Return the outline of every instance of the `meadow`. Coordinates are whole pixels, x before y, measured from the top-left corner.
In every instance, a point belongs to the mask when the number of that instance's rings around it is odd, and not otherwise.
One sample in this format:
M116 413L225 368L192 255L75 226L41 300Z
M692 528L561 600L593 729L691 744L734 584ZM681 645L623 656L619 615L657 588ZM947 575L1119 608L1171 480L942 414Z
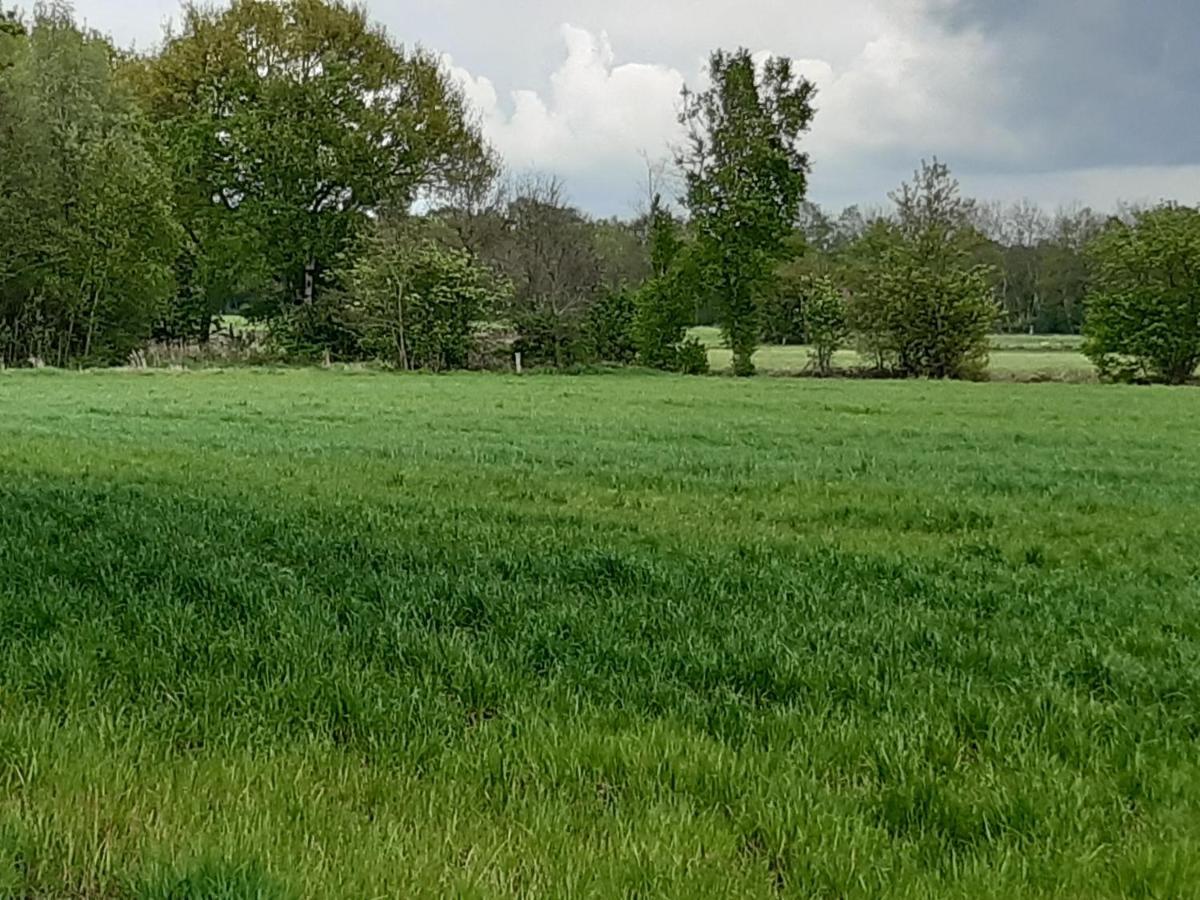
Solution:
M1068 384L1031 385L610 376L397 376L371 372L258 370L189 372L0 372L0 896L122 898L492 897L1103 898L1200 897L1200 391Z
M1097 380L1094 365L1082 352L1083 338L1076 335L998 335L991 335L988 374L991 379L1001 381L1046 381L1093 382ZM799 345L772 346L764 345L756 356L756 363L763 374L794 375L811 371L811 348ZM732 368L732 354L725 345L719 329L714 327L698 327L690 330L690 335L698 339L708 348L710 364L714 372L726 372ZM866 364L863 358L851 348L835 353L834 367L843 370L853 370Z

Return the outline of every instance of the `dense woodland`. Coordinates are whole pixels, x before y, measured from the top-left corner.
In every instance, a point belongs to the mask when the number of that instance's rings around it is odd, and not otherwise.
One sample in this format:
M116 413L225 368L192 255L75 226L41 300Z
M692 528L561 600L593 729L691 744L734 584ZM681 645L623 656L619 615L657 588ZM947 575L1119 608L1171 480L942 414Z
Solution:
M228 10L185 5L178 25L151 54L129 53L76 24L66 6L42 5L28 18L9 11L0 23L0 364L71 366L142 362L149 346L242 353L245 360L379 360L402 370L502 366L518 351L528 365L633 364L684 372L705 372L708 355L686 332L697 323L722 327L738 374L752 374L754 350L762 343L811 344L814 370L829 374L835 349L854 347L873 370L900 376L973 377L985 370L989 335L996 331L1087 334L1087 351L1108 378L1187 381L1200 363L1200 211L1170 204L1103 215L1083 207L1047 212L1031 203L1004 208L963 198L947 165L928 160L876 209L824 210L806 200L810 163L802 138L816 122L815 89L781 57L757 66L747 51L713 53L705 90L684 92L679 115L686 139L666 168L650 166L641 215L630 220L595 219L571 205L567 187L549 175L509 176L482 134L471 107L433 54L407 48L372 23L362 9L327 0L236 0ZM220 323L232 313L244 316L254 328L227 334Z

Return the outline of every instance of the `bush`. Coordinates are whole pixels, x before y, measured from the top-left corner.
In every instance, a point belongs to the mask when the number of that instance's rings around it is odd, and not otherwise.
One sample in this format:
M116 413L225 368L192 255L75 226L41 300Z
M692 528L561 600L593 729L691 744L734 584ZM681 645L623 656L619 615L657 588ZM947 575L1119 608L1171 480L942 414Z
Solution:
M344 361L361 359L368 356L362 345L360 333L348 319L346 296L334 291L321 292L312 303L292 306L270 320L268 342L272 350L285 358L302 362L315 362L327 356Z
M846 342L848 335L845 299L841 291L828 276L808 276L802 283L803 299L802 304L804 329L808 341L812 346L810 357L818 372L825 376L831 372L833 356Z
M1089 248L1095 274L1087 305L1085 351L1104 377L1127 380L1146 378L1178 384L1190 379L1200 364L1200 211L1186 207L1164 206L1138 214L1133 224L1113 223Z
M634 325L634 334L639 360L645 366L667 371L677 371L680 366L680 354L691 317L690 288L692 272L685 261L679 263L670 271L653 277L643 284L637 295L637 313Z
M907 377L960 378L977 378L986 369L990 335L999 314L988 271L982 267L932 266L910 247L901 247L888 254L870 289L884 329L883 345L898 373Z
M368 239L362 253L347 275L351 295L343 319L357 336L365 353L380 357L404 370L425 369L436 371L466 367L473 351L478 324L495 308L497 288L490 273L476 263L468 251L449 249L407 227L380 227Z
M807 342L804 310L805 276L781 277L764 295L760 303L759 318L764 343L780 345L798 345Z
M700 375L707 374L710 368L708 350L701 341L696 338L687 338L679 348L676 359L676 368L680 373L688 375Z
M562 368L576 364L585 356L579 321L573 316L547 308L519 312L513 320L518 336L512 350L521 354L525 365L534 366L553 366Z
M582 349L590 359L602 362L628 364L634 361L637 351L634 335L634 324L637 314L637 304L632 294L624 288L618 288L604 293L585 313L581 331Z
M860 246L852 255L851 278L854 289L848 311L860 351L872 357L878 367L908 377L971 378L980 376L986 367L990 334L999 316L999 307L994 298L994 268L974 264L981 238L972 221L974 204L960 197L959 186L945 166L935 160L921 165L914 179L891 195L898 208L894 220L875 222L859 242Z

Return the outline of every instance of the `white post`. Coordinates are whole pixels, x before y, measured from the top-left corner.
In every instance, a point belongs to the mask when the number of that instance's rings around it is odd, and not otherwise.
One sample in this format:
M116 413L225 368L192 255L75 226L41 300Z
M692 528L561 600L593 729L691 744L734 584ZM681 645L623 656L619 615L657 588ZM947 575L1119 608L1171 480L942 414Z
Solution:
M520 375L523 371L522 362L522 354L518 351L515 355L515 368L516 374Z

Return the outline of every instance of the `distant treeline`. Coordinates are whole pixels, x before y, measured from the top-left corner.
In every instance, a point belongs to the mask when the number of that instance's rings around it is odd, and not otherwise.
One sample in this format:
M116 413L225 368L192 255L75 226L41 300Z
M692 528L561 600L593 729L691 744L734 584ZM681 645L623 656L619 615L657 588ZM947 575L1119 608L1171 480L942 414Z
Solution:
M1104 216L1083 208L1048 215L1031 203L1005 209L965 200L944 164L928 162L875 213L853 208L834 216L805 201L810 161L801 146L814 118L814 88L782 58L759 64L745 51L712 55L708 90L683 94L680 116L687 141L668 170L651 169L640 217L598 220L573 207L552 177L507 178L465 98L434 54L403 49L358 8L331 0L236 0L227 10L185 5L179 25L152 54L129 54L76 24L66 6L40 6L31 19L0 12L0 365L118 365L142 359L149 346L206 349L236 340L245 359L380 360L404 370L498 365L519 351L527 365L630 363L690 373L707 369L705 349L685 336L691 324L720 324L740 374L752 374L754 349L762 342L810 344L814 368L829 371L835 349L854 346L872 368L899 375L971 377L984 369L989 332L1088 333L1088 352L1109 376L1186 381L1200 359L1200 240L1195 209L1170 206ZM257 324L246 333L225 336L219 323L235 312ZM678 182L678 206L661 195Z

